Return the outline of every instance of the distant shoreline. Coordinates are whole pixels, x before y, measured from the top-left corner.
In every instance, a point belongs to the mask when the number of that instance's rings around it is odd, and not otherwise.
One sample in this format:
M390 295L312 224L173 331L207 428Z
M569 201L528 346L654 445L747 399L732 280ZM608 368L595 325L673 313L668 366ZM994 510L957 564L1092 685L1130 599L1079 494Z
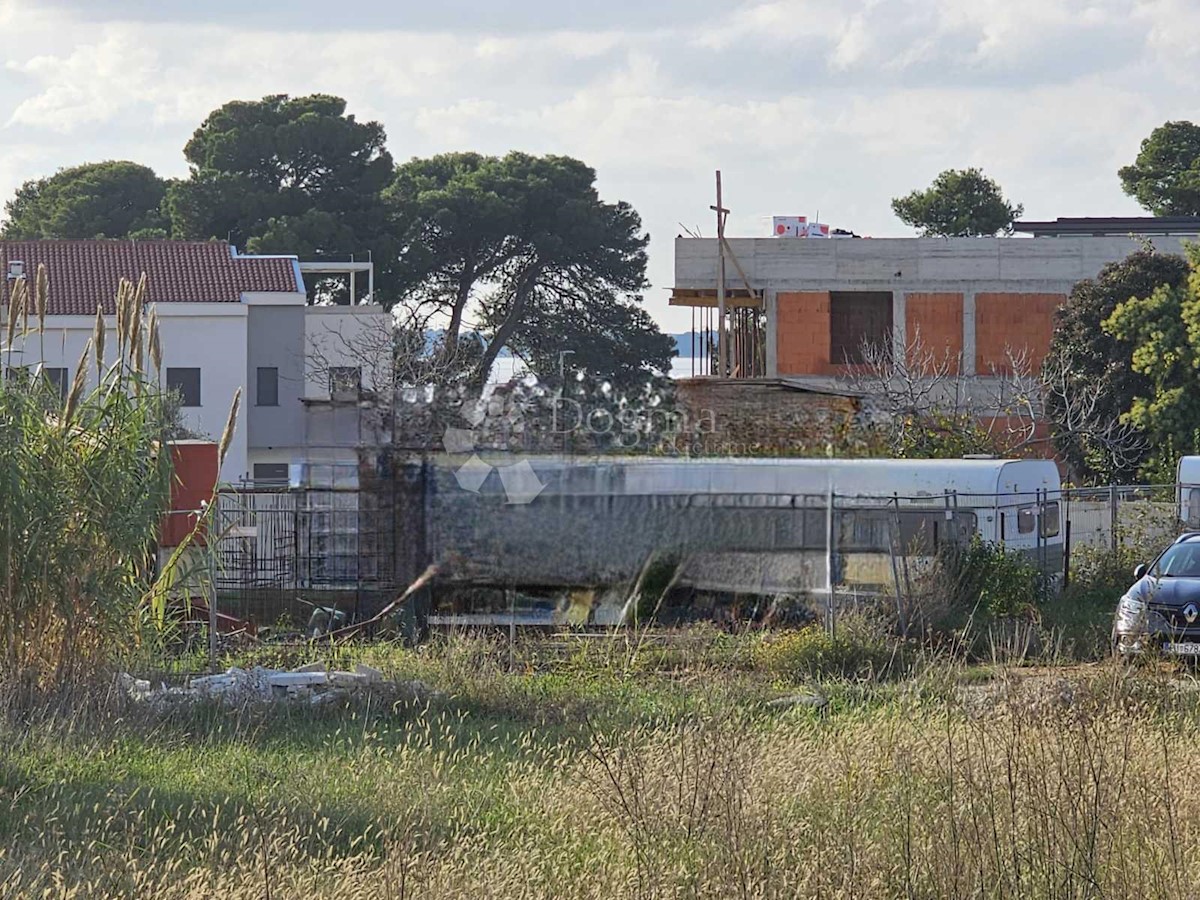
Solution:
M508 356L497 358L493 366L489 383L503 383L509 381L520 372L526 371L521 366L521 361L514 357ZM695 374L699 375L703 359L699 357L674 357L669 375L672 378L687 378L693 376L693 362L695 367Z

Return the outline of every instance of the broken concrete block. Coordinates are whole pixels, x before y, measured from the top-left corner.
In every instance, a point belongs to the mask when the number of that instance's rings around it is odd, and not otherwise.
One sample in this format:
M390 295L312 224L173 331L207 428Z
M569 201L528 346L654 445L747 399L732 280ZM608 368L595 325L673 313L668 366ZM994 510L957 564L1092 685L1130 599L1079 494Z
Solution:
M335 671L328 673L328 680L330 684L336 687L355 689L366 687L369 683L368 679L363 675L357 673L345 671Z
M138 679L127 673L122 672L117 677L117 684L121 689L134 696L142 696L149 693L151 689L149 681L142 679Z
M311 671L307 672L294 671L290 672L277 672L267 675L267 683L273 687L286 687L300 685L317 685L327 683L330 677L325 671Z
M365 677L368 682L372 684L382 683L384 680L384 676L383 672L375 668L358 662L355 667L355 674Z

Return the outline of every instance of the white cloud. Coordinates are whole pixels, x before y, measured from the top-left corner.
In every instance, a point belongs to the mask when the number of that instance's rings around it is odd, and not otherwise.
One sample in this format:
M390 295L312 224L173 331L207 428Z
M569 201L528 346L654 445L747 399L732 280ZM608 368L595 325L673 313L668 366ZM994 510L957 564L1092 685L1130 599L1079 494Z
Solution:
M1200 118L1188 64L1196 56L1200 9L1193 0L750 0L738 3L675 3L676 15L635 15L627 32L616 15L568 14L571 5L543 0L521 4L521 15L500 27L483 14L470 30L451 27L455 19L431 6L412 27L389 14L342 23L333 31L279 3L279 16L248 19L222 0L182 17L154 4L35 4L33 0L0 0L7 61L0 73L0 101L8 111L0 151L0 194L7 198L19 183L75 161L135 157L170 175L184 172L181 147L207 112L229 99L320 90L345 96L353 114L383 121L398 159L453 149L571 153L596 167L605 196L632 201L652 232L653 311L675 328L687 315L666 309L661 290L671 279L671 243L680 221L709 231L713 168L724 170L734 230L761 234L772 212L821 213L824 220L878 235L907 233L889 211L890 198L927 183L941 168L980 165L1034 216L1132 213L1136 207L1121 194L1114 170L1133 156L1142 137L1166 118ZM648 5L621 0L621 11ZM465 9L466 0L438 5Z

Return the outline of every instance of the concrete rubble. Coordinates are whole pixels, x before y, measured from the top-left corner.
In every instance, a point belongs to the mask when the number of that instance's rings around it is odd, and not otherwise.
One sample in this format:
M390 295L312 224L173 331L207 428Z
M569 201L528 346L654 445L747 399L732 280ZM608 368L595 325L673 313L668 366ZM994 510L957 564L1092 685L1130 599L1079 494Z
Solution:
M117 678L118 687L134 699L158 705L209 700L216 700L233 706L248 702L296 702L317 706L342 701L359 695L376 694L394 701L420 703L437 695L421 681L394 681L386 679L381 670L359 663L353 671L330 671L321 663L312 663L290 670L275 670L257 666L248 670L234 666L219 674L192 677L184 686L151 685L150 681L122 673Z

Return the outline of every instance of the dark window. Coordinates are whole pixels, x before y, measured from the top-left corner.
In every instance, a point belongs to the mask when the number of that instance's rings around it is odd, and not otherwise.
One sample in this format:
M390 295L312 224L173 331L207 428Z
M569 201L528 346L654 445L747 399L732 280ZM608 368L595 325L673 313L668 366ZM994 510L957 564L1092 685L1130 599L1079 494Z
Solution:
M1058 536L1060 529L1060 508L1058 502L1051 502L1043 505L1042 512L1040 533L1042 537L1048 538Z
M257 367L257 397L256 402L258 406L279 406L278 382L278 369L274 367Z
M182 396L182 407L201 407L201 368L170 368L166 369L166 385L169 390L176 391Z
M43 377L52 390L61 400L65 401L68 389L68 369L64 367L43 367L42 372Z
M902 510L898 513L884 509L871 510L846 510L837 512L841 526L837 540L840 551L886 552L894 548L900 554L919 555L932 554L942 543L964 543L975 532L977 522L974 512L952 512L948 518L946 510ZM810 540L807 547L824 548L824 536L821 532L815 544Z
M67 369L60 367L48 367L42 366L40 370L42 379L61 400L65 400L68 386ZM14 384L31 385L36 370L30 367L14 366L6 368L5 373L7 379Z
M253 473L254 481L258 483L285 484L289 481L289 467L287 463L256 463L253 467Z
M361 371L359 367L330 367L329 373L330 387L330 394L356 393L361 390Z
M1034 531L1036 519L1036 512L1033 506L1019 508L1017 514L1018 532L1021 534L1026 534Z
M890 346L893 326L891 292L858 292L836 291L830 293L830 362L834 364L861 364L865 362L864 345L884 347Z

